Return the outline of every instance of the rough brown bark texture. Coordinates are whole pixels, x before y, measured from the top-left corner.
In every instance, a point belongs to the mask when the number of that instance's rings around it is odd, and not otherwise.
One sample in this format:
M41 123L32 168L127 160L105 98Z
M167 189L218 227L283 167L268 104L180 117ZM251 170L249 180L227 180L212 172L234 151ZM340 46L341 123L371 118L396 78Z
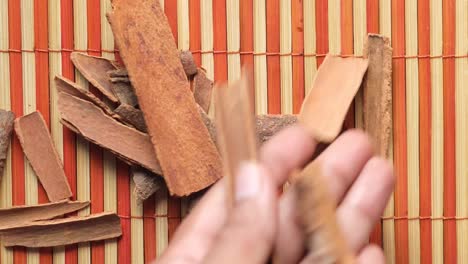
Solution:
M134 192L133 192L139 202L141 202L145 200L161 188L163 188L164 184L161 177L157 175L153 174L146 170L139 168L132 168L132 172L133 180L135 184Z
M70 201L65 200L59 202L28 206L18 206L4 209L0 209L0 231L5 229L9 229L25 225L28 223L40 220L46 220L51 219L62 216L69 213L77 211L88 206L90 202Z
M199 69L197 73L194 77L192 83L194 97L196 102L201 106L204 111L208 113L210 106L213 87L213 81L212 81L207 77L205 72L201 69Z
M318 141L325 142L329 142L333 141L342 129L343 122L349 107L361 85L362 79L367 69L368 65L367 59L350 57L351 58L343 58L336 56L327 55L321 66L319 67L313 83L313 87L304 100L299 117L301 122L313 135Z
M130 83L119 81L117 82L113 82L111 87L114 93L122 104L127 104L131 106L136 106L138 105L138 101L131 83ZM122 80L122 77L118 77L121 78Z
M369 34L364 51L364 57L369 59L369 64L366 76L363 83L363 117L364 129L369 133L374 142L378 154L388 158L389 152L392 123L392 49L388 38L377 34Z
M48 247L61 246L84 242L96 241L114 238L121 236L121 230L120 219L115 213L102 213L83 217L72 217L54 220L39 221L30 223L21 227L14 228L3 231L1 239L4 246L10 247L13 246L20 246L36 248L39 247Z
M63 165L53 144L53 142L46 124L42 116L39 112L32 112L34 113L15 119L15 130L21 145L26 156L45 190L50 201L54 202L66 199L72 196L72 193L63 169Z
M219 179L222 173L221 159L212 140L198 112L196 103L190 91L189 83L179 58L179 54L166 17L158 1L136 0L132 1L114 0L113 4L114 8L113 12L109 14L109 18L119 50L137 95L140 107L144 114L149 134L163 171L169 191L173 194L183 196L207 187Z
M143 115L143 113L138 109L130 105L122 103L122 104L117 107L114 111L117 115L121 117L123 121L131 125L140 131L147 133L147 129Z
M180 58L184 71L189 78L197 73L197 66L193 58L191 51L190 51L186 50L188 51L180 51Z
M10 140L13 128L13 121L14 123L15 116L13 112L0 109L0 180L2 179L4 167L5 167L5 163L7 158L8 149L10 144Z

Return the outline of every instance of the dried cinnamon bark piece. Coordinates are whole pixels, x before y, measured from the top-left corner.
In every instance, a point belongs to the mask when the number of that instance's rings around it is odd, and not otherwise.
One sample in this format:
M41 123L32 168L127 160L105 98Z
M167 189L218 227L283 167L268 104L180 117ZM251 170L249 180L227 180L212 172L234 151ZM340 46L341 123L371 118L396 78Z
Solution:
M58 105L64 125L75 131L88 140L102 147L107 149L128 163L137 164L157 174L161 174L159 163L153 149L148 135L120 123L108 116L99 108L89 102L73 96L63 93L59 93L59 98Z
M71 197L72 195L63 167L62 163L55 148L46 124L42 116L39 112L34 112L30 114L16 119L14 124L16 133L25 154L46 192L48 197L51 202L59 201Z
M122 104L126 104L134 107L138 105L138 101L133 88L130 83L123 82L119 81L119 82L112 83L112 90L113 90L115 94L119 99Z
M186 50L188 51L180 51L180 58L184 71L186 74L188 78L189 78L197 73L197 65L196 65L191 52L191 51Z
M347 58L343 58L336 56L327 55L317 72L316 76L313 83L313 87L304 100L299 118L302 123L314 136L318 141L327 142L333 141L339 133L348 109L360 86L368 65L367 59L351 57Z
M107 75L107 72L116 69L110 60L100 57L91 56L77 52L73 52L71 55L71 59L73 63L83 76L105 96L112 102L116 103L119 101L114 94L111 87L111 83Z
M7 157L7 154L10 143L10 140L13 128L13 124L15 117L14 113L13 112L0 109L0 181L2 178L3 172L5 165L5 161Z
M206 75L205 71L201 70L203 69L198 69L197 73L194 77L192 85L193 87L193 92L195 100L202 108L206 113L208 113L211 101L212 92L213 86L213 81L210 80Z
M145 200L149 197L154 193L164 186L164 184L161 177L153 174L146 170L139 168L133 167L132 172L133 180L135 184L134 192L133 192L139 202L141 202Z
M31 206L17 206L9 208L0 209L0 231L5 229L9 229L22 226L28 223L40 220L46 220L55 218L63 215L69 213L77 211L86 207L89 205L89 202L71 201L64 200L59 202L35 205Z
M383 36L375 34L369 34L364 50L364 57L369 59L369 64L366 76L363 83L363 117L364 129L370 134L374 141L378 154L388 158L392 124L392 49L389 43L389 39Z
M262 143L269 140L273 136L278 132L283 129L287 127L296 123L298 118L296 115L257 115L256 120L257 142Z
M204 125L198 112L196 103L191 93L187 78L179 58L179 54L166 17L158 1L135 0L133 1L113 0L114 9L109 18L123 60L126 66L138 99L139 105L144 114L149 134L160 163L170 193L180 196L184 196L207 187L219 179L222 173L221 159L207 129Z
M53 220L40 221L29 223L21 227L12 228L2 232L1 238L3 245L8 247L15 246L21 246L34 248L43 247L48 247L61 246L84 242L96 241L114 238L121 236L121 227L119 217L114 213L105 212L84 217L79 216Z
M128 71L124 68L117 68L117 69L109 71L108 74L110 78L119 77L127 78L128 80Z
M147 129L143 115L144 114L140 111L142 110L137 109L130 105L122 103L121 105L114 110L114 114L115 113L121 117L123 121L131 125L140 131L147 133Z

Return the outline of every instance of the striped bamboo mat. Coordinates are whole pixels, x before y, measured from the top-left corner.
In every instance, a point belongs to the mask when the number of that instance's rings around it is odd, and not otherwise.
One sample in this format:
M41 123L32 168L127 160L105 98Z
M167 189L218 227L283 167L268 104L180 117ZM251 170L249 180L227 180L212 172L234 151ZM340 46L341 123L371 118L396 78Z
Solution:
M249 65L254 69L256 109L258 113L297 113L325 53L362 56L363 41L368 32L383 34L391 38L394 56L393 64L394 128L393 157L397 179L396 191L370 240L383 246L388 263L468 263L468 89L468 0L348 0L258 0L159 0L163 5L179 48L192 50L196 62L207 70L209 76L217 81L239 78L241 65ZM140 206L131 194L133 189L127 166L99 148L82 140L60 125L53 78L58 73L88 87L87 81L72 67L69 52L76 50L110 58L117 58L112 33L104 15L111 9L110 0L0 0L0 108L13 110L18 116L37 110L41 111L49 125L56 145L63 159L66 172L76 199L92 201L88 212L115 211L121 216L123 231L122 239L61 248L34 250L0 248L0 263L145 263L161 254L185 213L185 202L160 193ZM19 142L14 138L0 190L0 206L43 203L47 199L31 168L23 156ZM347 127L360 127L358 115L362 112L362 99L359 94L347 119Z

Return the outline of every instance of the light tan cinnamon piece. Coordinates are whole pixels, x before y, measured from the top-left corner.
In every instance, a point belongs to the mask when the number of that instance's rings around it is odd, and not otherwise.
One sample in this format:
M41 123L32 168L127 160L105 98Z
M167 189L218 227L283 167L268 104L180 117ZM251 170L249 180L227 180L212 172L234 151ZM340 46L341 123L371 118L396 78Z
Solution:
M343 58L335 56L327 55L321 66L319 67L313 83L313 87L304 100L299 117L300 122L311 132L318 141L325 142L330 142L334 140L341 130L343 122L349 107L359 88L368 66L368 59L350 57L348 58Z
M120 219L115 213L110 213L106 212L83 217L79 216L53 220L40 221L29 223L21 227L12 228L2 232L1 238L3 245L8 247L15 246L21 246L34 248L43 247L63 246L77 243L104 240L118 237L122 234L121 230Z
M11 136L13 128L13 124L15 117L14 113L13 112L0 109L0 180L2 179L3 171L5 166L5 162L7 158L7 154L10 143Z
M25 154L46 192L48 197L51 202L54 202L66 199L72 196L71 190L64 171L62 163L54 146L46 124L42 116L39 112L35 112L16 119L14 124L16 133Z
M207 129L204 125L198 112L196 103L190 90L189 83L179 58L179 54L166 17L158 1L134 0L135 1L113 0L114 11L108 16L123 60L129 73L130 78L138 99L139 105L144 114L149 134L160 163L170 193L179 196L185 196L211 185L221 177L222 170L221 159Z
M180 58L184 71L186 74L188 78L189 78L197 73L197 66L193 58L191 51L187 50L185 51L180 51Z
M143 115L144 114L140 111L142 110L137 109L130 105L126 104L122 103L124 104L119 105L114 111L117 115L121 117L123 121L131 125L137 129L142 132L147 132L147 129Z
M327 263L348 264L355 263L353 255L339 229L335 214L336 206L328 192L328 188L323 180L323 175L320 164L316 160L307 166L296 179L293 184L293 191L296 195L297 200L296 204L300 225L306 238L306 247L308 250L307 263Z
M65 214L77 211L88 206L90 202L72 201L63 200L59 202L43 204L28 206L17 206L9 208L0 209L0 231L6 229L23 226L31 222L42 220L46 220L54 218L59 217Z
M105 114L100 108L89 102L73 96L63 93L59 93L58 105L62 120L64 120L63 124L81 135L88 140L102 147L107 149L128 163L137 164L157 174L161 174L161 170L156 156L153 149L148 135L138 131L136 129L123 125Z
M222 154L224 167L224 176L228 179L226 180L227 188L227 198L228 206L232 208L234 205L235 181L235 177L242 162L249 162L256 161L256 148L257 146L255 134L255 122L253 106L250 103L249 82L245 75L242 79L230 85L219 86L215 88L215 117L218 136L218 142L220 150Z
M378 154L388 158L392 125L392 49L389 43L389 39L383 36L375 34L369 34L363 53L365 58L368 58L369 62L367 73L363 83L363 117L364 128L370 135L374 141Z
M157 191L161 188L163 188L164 184L162 178L157 175L155 175L146 170L139 168L132 167L132 176L135 186L133 193L136 198L137 198L138 202L142 202L148 198Z
M114 94L111 87L111 83L108 77L107 72L111 71L116 69L110 60L100 57L91 56L81 53L75 52L71 52L71 59L73 63L83 76L105 96L111 101L115 103L119 101Z
M195 100L202 108L206 113L208 113L211 101L212 92L213 86L213 81L210 80L206 75L205 71L199 68L197 73L194 77L192 84L193 88L193 92Z

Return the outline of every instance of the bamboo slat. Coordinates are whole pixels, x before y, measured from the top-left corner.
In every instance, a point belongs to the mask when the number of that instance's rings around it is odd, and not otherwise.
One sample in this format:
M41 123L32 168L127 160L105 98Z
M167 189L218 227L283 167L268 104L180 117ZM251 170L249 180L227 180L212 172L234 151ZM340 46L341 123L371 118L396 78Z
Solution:
M213 50L213 30L212 7L212 2L208 0L201 0L200 4L201 30L201 51L209 51ZM214 60L213 53L208 52L201 54L201 66L205 69L207 73L207 77L214 81ZM213 108L213 99L210 106L209 116L213 117L214 113Z
M328 3L328 18L327 16L328 22L328 35L329 43L328 41L329 52L332 54L340 54L341 50L341 27L340 23L341 21L340 17L341 13L341 9L340 0L329 0Z
M266 2L266 19L266 52L272 54L266 57L267 77L267 91L268 113L275 114L281 113L281 96L282 76L284 68L282 72L280 65L280 56L272 55L280 53L281 39L281 33L282 28L280 26L281 22L280 7L281 0L270 0Z
M131 195L131 204L130 202L131 210L131 257L131 263L140 264L144 263L144 257L143 224L143 218L142 220L143 212L143 208L142 204L138 203L137 199L135 195ZM134 182L131 179L130 187L132 191L134 188Z
M197 66L201 67L201 52L200 54L201 48L201 19L200 0L189 0L189 18L190 50L192 51L194 60Z
M259 56L254 56L254 74L255 96L255 108L257 114L265 114L268 112L268 108L267 101L268 103L267 88L267 70L266 55ZM254 13L254 53L266 53L266 16L265 1L254 1L253 11Z
M241 54L240 57L242 67L245 67L252 71L254 70L254 56L249 52L253 50L253 0L241 0L240 5L240 50ZM251 95L252 105L256 104L255 103L255 89L254 85L251 85Z
M280 63L281 85L281 101L280 105L281 113L286 114L292 114L293 107L293 103L292 101L293 97L292 76L292 59L291 55L280 56ZM291 18L291 0L280 0L280 9L279 7L280 14L279 18L280 22L280 54L290 54L292 50L291 39L291 29L292 25ZM268 17L268 21L273 18ZM271 74L275 74L273 71Z
M315 1L311 0L305 0L303 4L304 33L304 54L315 54L316 52L316 5ZM305 90L304 94L308 93L312 87L312 83L316 73L317 69L317 60L315 56L309 56L304 58L304 82Z
M354 37L353 35L354 54L357 56L362 56L363 54L364 41L367 37L367 24L372 22L372 19L368 23L366 17L370 15L366 13L366 1L353 1L353 25ZM362 90L359 90L355 97L355 128L363 128L362 110ZM376 14L371 14L374 16Z
M326 54L329 52L329 48L328 44L329 40L328 9L328 1L321 0L316 2L315 14L316 20L316 50L317 54ZM325 57L317 57L317 67L319 67Z
M353 1L340 1L339 31L338 30L341 41L340 42L340 55L352 55L354 50L353 35ZM355 128L355 105L353 100L349 108L343 125L344 129ZM380 223L377 223L376 227L371 234L370 241L381 245L381 230Z
M237 0L226 0L226 5L227 41L227 51L230 53L227 58L228 78L229 82L231 82L239 79L241 74L240 54L236 52L240 51L240 23L239 16L240 18L239 1Z
M157 251L156 244L156 223L153 217L155 214L155 195L151 195L150 197L146 199L143 203L143 211L144 219L143 217L144 243L144 262L149 263L156 258L156 249Z
M455 78L456 110L455 114L456 118L456 174L456 216L465 218L457 222L457 263L468 263L468 253L466 249L468 248L468 219L465 219L468 215L468 178L466 173L468 169L466 162L468 159L468 139L467 141L468 126L466 118L468 114L468 92L466 88L468 81L468 58L458 58L455 62ZM457 1L455 6L456 14L456 29L455 54L468 54L468 1Z
M131 209L130 198L131 194L130 189L130 181L129 170L128 166L121 161L117 161L117 200L118 204L117 211L119 216L121 216L122 236L118 241L118 263L132 263L131 236L131 220L129 216L131 215Z
M304 6L302 0L294 0L291 4L291 31L292 53L297 54L304 54ZM304 56L302 55L300 56L292 56L292 109L291 109L293 113L298 114L302 105L303 100L305 95L304 80Z
M10 94L10 70L9 53L0 53L0 76L0 108L8 110L11 109ZM5 166L0 184L0 208L10 207L12 204L12 179L11 156L11 146L10 146L5 163ZM9 33L8 28L9 24L8 5L8 0L2 0L0 3L0 50L7 50L9 47ZM13 263L13 251L4 247L0 244L0 263Z
M419 217L419 128L419 100L418 59L414 59L406 59L406 71L405 75L406 83L406 109L407 143L407 153L408 209L408 217ZM418 29L417 31L418 16L414 16L417 11L417 1L405 1L405 52L409 55L418 55ZM408 221L409 258L409 263L420 263L420 228L419 219Z
M213 47L215 51L227 51L227 36L226 27L227 23L226 16L226 1L220 0L212 0L212 8L213 16L210 18L213 19L213 36L215 41L213 43ZM226 52L214 53L214 81L228 81L227 57Z
M156 256L160 256L168 245L168 221L166 216L167 214L167 199L164 197L167 197L167 190L163 188L155 194L155 198L156 204L155 202L156 225Z

